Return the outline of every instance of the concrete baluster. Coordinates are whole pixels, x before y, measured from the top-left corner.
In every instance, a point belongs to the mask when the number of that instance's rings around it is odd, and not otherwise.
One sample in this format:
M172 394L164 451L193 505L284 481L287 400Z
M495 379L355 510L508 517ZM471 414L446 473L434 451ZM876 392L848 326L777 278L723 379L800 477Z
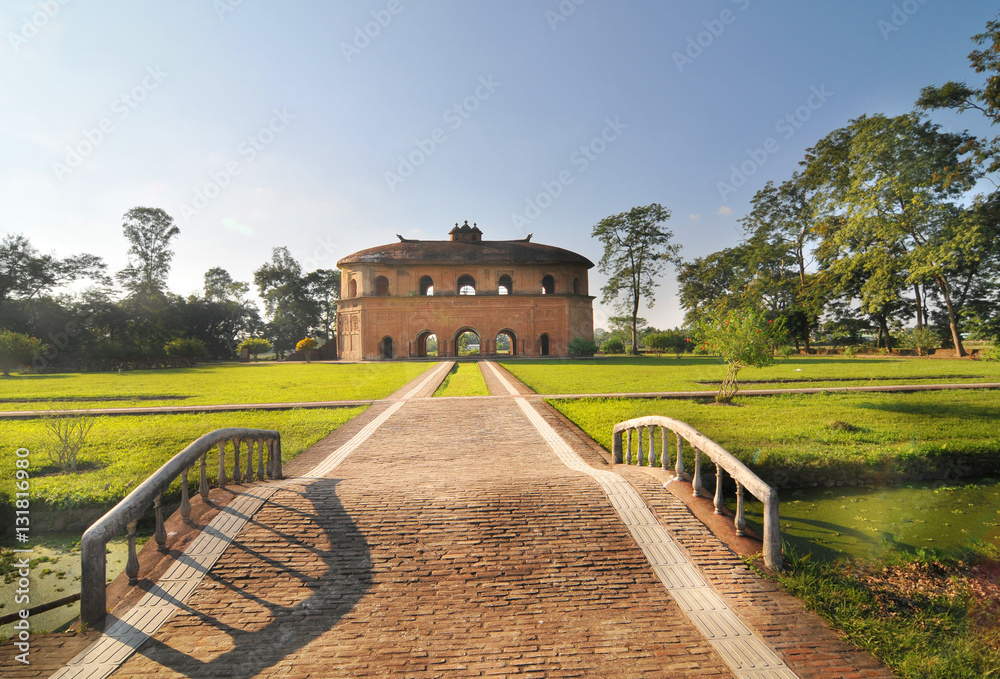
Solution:
M209 487L207 477L207 452L200 457L200 474L199 493L203 500L208 500L209 496Z
M234 447L234 459L233 482L240 485L242 479L242 475L240 465L240 440L235 438L232 442Z
M665 471L669 471L669 459L667 430L661 426L660 430L661 438L661 468Z
M674 480L682 480L684 472L683 449L683 440L680 433L676 433L676 451L677 457L676 459Z
M182 473L181 486L181 500L179 509L183 522L189 525L191 524L191 507L189 495L189 479L188 479L190 467L186 467Z
M632 458L632 430L628 429L626 432L626 443L625 460L625 464L630 465Z
M637 444L636 459L637 465L641 467L644 465L643 432L641 427L636 427L636 446Z
M694 473L692 479L692 494L696 497L704 497L704 488L701 476L701 453L700 449L695 448Z
M167 551L166 542L166 534L164 522L162 503L162 494L158 494L154 500L154 505L155 521L156 525L154 535L155 540L158 546L158 550L165 553Z
M648 434L648 454L649 452L648 466L653 468L655 461L655 444L654 439L655 427L651 426L647 428Z
M139 564L136 549L136 530L137 520L133 520L127 524L128 548L128 554L125 571L128 578L129 585L134 585L138 583Z
M258 466L257 473L258 479L262 481L265 479L264 456L264 440L259 438L257 442L258 458Z
M253 440L246 440L247 448L247 460L245 476L245 481L250 483L253 479L254 466L253 463Z
M714 501L715 514L722 515L724 506L723 490L724 480L724 471L721 466L717 464L716 467L716 483Z
M220 488L226 488L227 482L225 463L225 442L220 442L218 445L218 484Z
M743 537L747 534L745 532L746 524L744 509L744 488L737 480L736 484L737 502L736 515L734 523L737 536Z
M283 475L282 458L280 434L277 439L271 442L271 447L273 478L278 479L284 478Z

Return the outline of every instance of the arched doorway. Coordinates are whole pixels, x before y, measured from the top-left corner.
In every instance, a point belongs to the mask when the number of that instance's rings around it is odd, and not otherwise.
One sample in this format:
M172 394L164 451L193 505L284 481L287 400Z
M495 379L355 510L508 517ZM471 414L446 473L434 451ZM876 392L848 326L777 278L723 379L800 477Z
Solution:
M550 352L550 342L548 334L542 334L540 338L540 354L543 356L548 356Z
M498 295L507 295L512 294L512 280L511 276L505 274L500 277L498 283Z
M375 280L375 296L382 297L389 296L389 280L384 276L378 276Z
M454 342L455 352L456 356L477 356L481 354L481 350L480 337L477 331L471 328L462 328L455 334Z
M499 356L515 356L517 352L517 341L514 332L508 329L503 329L497 334L495 339L496 353Z
M418 334L416 348L417 352L417 356L422 357L433 356L435 357L439 355L437 338L435 334L430 331L425 331Z
M381 349L381 354L383 359L393 359L393 341L391 337L387 336L382 339L380 347Z
M555 284L554 277L550 275L545 275L542 280L542 294L555 294Z

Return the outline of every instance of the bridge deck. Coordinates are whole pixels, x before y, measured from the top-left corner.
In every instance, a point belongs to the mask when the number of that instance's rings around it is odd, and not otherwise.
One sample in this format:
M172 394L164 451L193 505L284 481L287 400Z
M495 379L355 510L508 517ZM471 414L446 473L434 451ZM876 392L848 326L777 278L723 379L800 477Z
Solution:
M113 676L265 677L470 676L604 677L892 677L869 655L845 645L818 617L750 571L656 480L633 469L610 468L576 432L536 398L423 400L435 386L425 383L422 389L397 392L410 398L376 406L302 455L290 472L328 460L320 475L296 477L271 494L177 610L120 667ZM491 390L528 391L507 374L483 367ZM740 627L732 641L716 625ZM720 609L731 618L712 618L704 609ZM70 665L59 676L87 676ZM672 562L669 554L681 554L688 565Z

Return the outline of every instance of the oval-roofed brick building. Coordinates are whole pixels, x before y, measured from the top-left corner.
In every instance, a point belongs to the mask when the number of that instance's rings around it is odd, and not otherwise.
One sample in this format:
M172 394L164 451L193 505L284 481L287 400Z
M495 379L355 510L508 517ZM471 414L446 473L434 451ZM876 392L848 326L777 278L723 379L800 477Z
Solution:
M481 355L565 356L572 338L593 338L593 297L589 295L588 271L595 265L584 256L561 248L531 242L529 238L505 241L483 241L481 229L467 222L450 230L450 241L412 240L399 236L399 242L355 252L337 262L342 272L342 298L338 303L337 338L339 356L346 360L356 360L458 355L459 337L468 331L478 336Z

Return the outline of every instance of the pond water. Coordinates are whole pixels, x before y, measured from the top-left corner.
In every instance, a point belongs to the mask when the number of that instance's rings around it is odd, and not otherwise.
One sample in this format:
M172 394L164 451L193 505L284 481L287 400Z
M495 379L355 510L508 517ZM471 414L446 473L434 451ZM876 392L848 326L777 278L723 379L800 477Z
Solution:
M30 577L30 605L40 605L80 591L80 533L49 533L37 538L32 537L32 552L26 555L32 562ZM79 617L79 601L30 617L31 633L62 629ZM127 541L123 536L109 542L107 546L107 572L109 581L124 570L127 559ZM24 607L14 601L17 587L0 575L0 616L17 611ZM11 637L13 630L13 623L0 626L0 639ZM25 546L6 540L0 545L5 551L12 548L19 549Z
M970 546L974 539L1000 545L1000 479L982 479L972 483L916 482L898 486L821 488L782 491L780 508L782 536L799 555L812 554L813 558L831 559L845 556L874 557L890 550L910 552L925 550L953 551ZM759 532L762 518L760 502L747 503L747 522Z

